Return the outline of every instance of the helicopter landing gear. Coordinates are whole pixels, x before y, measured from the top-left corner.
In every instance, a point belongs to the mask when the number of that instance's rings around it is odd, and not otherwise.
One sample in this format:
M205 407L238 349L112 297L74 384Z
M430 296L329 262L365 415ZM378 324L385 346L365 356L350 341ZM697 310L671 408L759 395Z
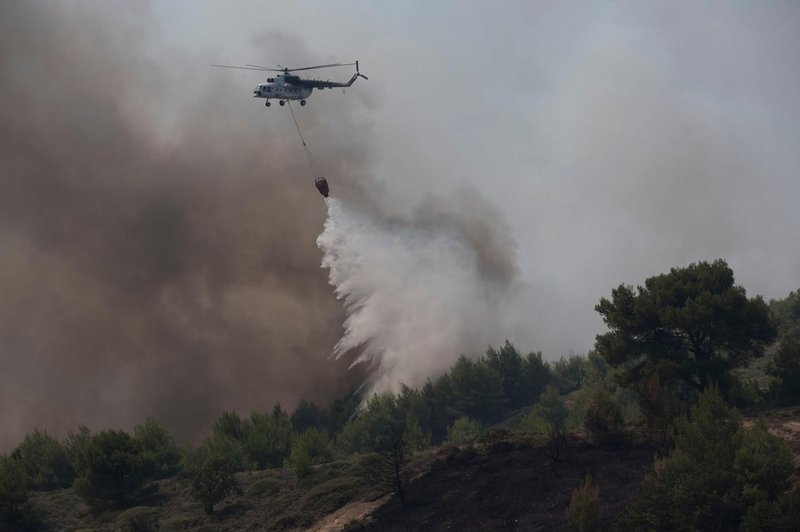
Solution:
M267 101L266 101L265 105L266 107L270 107L271 106L271 102Z
M280 106L284 106L285 105L285 101L284 100L280 100L279 103Z
M306 105L306 101L307 100L303 99L300 102L301 107Z

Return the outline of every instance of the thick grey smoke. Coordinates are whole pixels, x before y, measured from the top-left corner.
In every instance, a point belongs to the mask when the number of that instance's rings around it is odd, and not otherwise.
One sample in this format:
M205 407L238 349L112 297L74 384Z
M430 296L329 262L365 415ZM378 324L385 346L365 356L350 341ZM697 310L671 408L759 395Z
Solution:
M336 346L372 362L377 390L415 382L443 368L463 350L469 355L509 336L522 350L541 349L548 358L589 348L602 324L592 306L620 282L632 283L688 262L725 257L748 292L778 298L797 288L800 256L797 245L800 100L800 10L796 3L677 2L667 7L638 3L509 2L502 11L480 0L446 4L395 3L392 8L325 5L285 4L277 18L271 6L249 2L154 3L84 2L0 2L0 375L1 449L37 425L60 433L82 422L95 426L129 426L149 415L160 417L187 439L203 433L221 409L251 410L304 397L323 399L364 379L328 357ZM332 62L357 57L370 80L343 95L331 90L315 95L298 117L339 203L334 202L318 249L315 243L326 217L285 109L264 107L246 96L260 77L248 72L209 69L208 63L281 62L294 65ZM405 352L402 341L414 339L415 352ZM479 192L453 195L471 184Z
M357 111L375 105L366 91L348 93L347 100L325 91L296 114L337 195L319 241L336 293L327 282L316 241L325 220L325 205L318 196L288 113L275 107L268 111L247 97L254 78L235 71L212 71L208 63L225 61L158 48L161 40L148 9L139 4L19 2L0 6L0 95L7 104L0 107L0 399L0 449L7 449L36 426L61 435L79 425L127 428L151 415L163 421L185 441L198 440L223 410L268 409L277 400L289 408L301 397L322 401L362 383L370 371L376 389L392 389L402 382L414 385L446 368L460 352L471 354L507 337L508 300L517 281L515 248L501 215L474 191L419 202L410 214L388 215L382 188L369 176L372 127ZM284 33L265 33L253 39L253 48L297 65L313 61L302 40ZM353 355L373 363L349 369Z
M127 3L2 2L0 10L0 208L0 448L7 449L36 426L61 434L83 423L93 427L129 427L151 415L165 421L184 441L203 435L223 409L268 409L278 400L290 408L300 396L323 401L361 381L361 376L327 359L342 330L343 312L326 281L315 240L325 219L325 208L316 192L287 112L266 117L264 108L246 98L250 86L183 67L182 57L150 59L145 44L156 40L147 10ZM340 188L355 191L346 180L366 180L357 169L365 167L368 130L356 126L347 111L302 114L313 136L333 139L321 158ZM302 43L267 34L260 41L303 54ZM333 134L337 126L353 129L345 140ZM191 60L210 72L206 57ZM158 66L173 61L175 71Z
M329 217L317 242L324 253L323 266L329 269L329 279L346 308L345 333L334 348L337 357L356 351L361 354L354 364L365 363L372 369L369 387L372 392L397 391L400 385L421 386L427 378L440 374L449 368L460 354L474 354L476 349L501 342L519 330L523 316L516 312L515 297L520 287L516 274L514 245L507 237L508 229L490 206L474 193L455 196L448 201L429 200L408 219L390 218L373 210L364 210L351 203L334 199L329 200Z

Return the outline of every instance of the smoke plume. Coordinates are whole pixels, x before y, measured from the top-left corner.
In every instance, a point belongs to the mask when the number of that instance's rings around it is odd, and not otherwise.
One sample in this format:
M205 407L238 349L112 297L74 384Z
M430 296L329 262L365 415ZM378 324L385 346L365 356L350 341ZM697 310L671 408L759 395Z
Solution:
M270 114L247 97L248 89L227 75L214 78L206 60L195 58L196 67L185 67L181 57L151 59L144 44L158 42L147 9L123 3L3 2L0 6L0 97L0 245L0 449L8 449L37 426L60 436L83 423L93 428L130 427L150 416L162 420L184 441L195 441L210 430L212 420L224 410L268 409L277 401L290 409L301 396L322 402L360 382L362 377L327 359L340 334L344 314L326 281L315 240L326 217L287 114ZM352 127L353 133L331 145L320 157L341 189L357 190L347 179L364 180L357 169L366 166L367 129L355 126L349 112L317 110L318 119L303 115L314 138L336 138L333 127ZM260 39L303 54L303 44L268 34Z
M300 397L324 402L364 382L366 364L350 368L352 355L370 363L375 390L392 389L400 383L414 384L447 367L460 352L470 353L504 337L499 306L516 280L514 247L500 216L474 191L447 200L429 199L407 215L389 215L371 175L371 125L357 111L375 105L365 91L317 96L297 116L336 194L318 247L314 245L326 216L286 108L267 110L247 96L254 78L236 71L214 71L207 56L186 57L165 47L146 5L122 3L53 3L32 1L0 4L0 129L0 419L0 449L8 449L37 426L60 436L84 423L92 428L130 427L150 416L162 420L183 441L196 441L209 432L213 419L225 410L269 409L276 401L291 409ZM253 39L253 48L297 64L312 64L312 56L300 38L269 32ZM319 247L336 292L327 284Z

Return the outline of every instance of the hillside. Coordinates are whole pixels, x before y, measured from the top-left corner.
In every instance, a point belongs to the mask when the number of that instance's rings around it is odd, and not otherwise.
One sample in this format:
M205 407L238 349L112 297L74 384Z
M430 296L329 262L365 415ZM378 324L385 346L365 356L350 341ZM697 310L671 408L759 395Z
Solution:
M457 530L472 531L495 530L560 530L566 526L565 512L573 491L588 473L599 488L603 522L608 523L631 502L646 475L652 470L654 450L644 446L611 449L595 447L573 435L557 457L543 440L501 431L499 437L471 446L448 445L415 455L409 466L408 505L405 509L380 481L380 460L373 454L317 466L309 476L299 481L289 467L237 474L240 493L229 496L212 516L207 516L191 497L186 480L179 477L160 481L158 492L133 509L93 514L70 489L35 494L33 498L49 530L276 530L353 531ZM800 408L773 409L764 414L771 432L789 441L796 463L800 465ZM745 417L745 426L752 425L757 417Z
M93 515L70 489L36 495L32 500L44 511L46 525L53 530L131 530L130 522L138 523L142 530L154 530L157 522L161 530L340 530L349 522L340 515L324 519L347 505L345 513L351 517L375 511L360 524L350 523L349 530L550 530L564 527L565 509L573 490L590 472L600 488L606 518L613 516L625 506L652 465L652 450L645 448L615 450L594 448L578 440L572 440L556 460L548 446L517 436L506 439L472 447L445 446L416 456L410 468L413 477L408 486L408 508L404 508L395 497L383 497L385 490L376 489L374 456L367 456L317 467L309 477L299 482L289 468L241 473L237 477L241 493L229 497L212 516L206 516L190 496L185 481L178 478L160 481L158 493L134 509Z

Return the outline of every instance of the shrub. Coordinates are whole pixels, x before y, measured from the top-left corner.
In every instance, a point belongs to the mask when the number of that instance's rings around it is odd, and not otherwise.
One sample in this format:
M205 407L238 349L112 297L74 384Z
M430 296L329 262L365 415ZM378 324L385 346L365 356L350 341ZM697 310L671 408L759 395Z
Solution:
M587 532L597 530L599 526L599 521L601 508L599 498L599 489L593 485L591 475L587 475L581 485L573 491L568 509L566 513L567 517L568 528L573 531L580 532Z
M481 437L482 427L478 421L465 416L461 416L448 428L447 435L447 443L462 444L475 442Z
M176 517L171 517L161 520L159 524L161 532L180 530L201 530L201 521L195 518L186 516L174 516Z
M312 469L312 458L307 448L305 447L297 446L292 449L290 460L297 478L302 478L308 475Z
M109 430L93 435L82 449L80 460L83 469L79 472L74 484L76 493L89 505L95 507L107 502L112 502L122 505L141 494L151 467L146 461L140 444L124 431Z
M137 506L120 513L116 519L117 524L119 529L123 531L136 532L147 532L156 531L160 529L158 514L158 509L146 506Z
M363 482L360 478L348 476L338 477L322 483L312 488L304 495L300 501L300 505L304 510L313 512L318 515L330 513L336 510L354 499L360 492Z
M57 440L45 432L37 430L26 436L22 443L13 451L13 456L21 461L30 482L30 487L35 490L46 490L69 486L73 483L75 474L65 447Z
M256 497L264 494L273 495L281 490L281 483L274 479L262 479L255 482L248 487L245 493L246 497Z
M583 419L583 426L589 438L595 443L602 445L620 442L623 432L623 418L621 408L613 400L602 386L597 386L586 407Z

